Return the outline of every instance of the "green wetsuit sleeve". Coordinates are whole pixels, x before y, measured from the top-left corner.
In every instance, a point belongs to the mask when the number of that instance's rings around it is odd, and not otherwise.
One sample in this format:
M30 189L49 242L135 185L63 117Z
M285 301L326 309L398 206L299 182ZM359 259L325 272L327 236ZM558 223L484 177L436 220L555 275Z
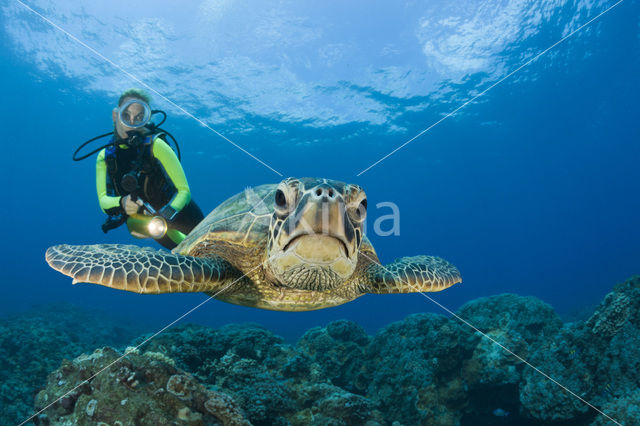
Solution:
M182 210L187 205L191 199L190 191L185 174L179 161L176 155L169 145L165 141L160 138L155 138L153 145L153 156L160 162L169 178L177 190L176 194L170 202L169 205L178 212Z
M98 155L96 165L96 185L98 198L101 209L106 213L106 211L112 208L120 206L120 196L109 196L107 190L107 168L105 160L105 149L102 149Z

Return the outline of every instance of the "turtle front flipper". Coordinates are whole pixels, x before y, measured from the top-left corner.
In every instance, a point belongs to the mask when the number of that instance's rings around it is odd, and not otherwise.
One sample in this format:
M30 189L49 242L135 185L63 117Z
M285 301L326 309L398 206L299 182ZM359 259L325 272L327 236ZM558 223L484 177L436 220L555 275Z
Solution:
M442 258L422 255L411 257L402 257L390 264L384 265L374 263L370 264L366 271L368 292L379 294L426 292L434 292L443 290L462 281L461 276L456 267Z
M216 257L199 258L131 245L107 244L97 245L61 245L50 247L46 253L46 260L52 268L73 278L73 283L84 282L102 285L116 289L140 293L152 294L182 292L211 292L223 289L225 285L229 285L244 278L242 273L222 258Z

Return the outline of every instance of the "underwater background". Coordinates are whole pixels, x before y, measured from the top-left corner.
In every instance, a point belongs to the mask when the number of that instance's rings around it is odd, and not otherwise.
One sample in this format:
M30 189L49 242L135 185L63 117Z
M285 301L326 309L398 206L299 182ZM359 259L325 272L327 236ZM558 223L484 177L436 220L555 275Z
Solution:
M123 89L142 86L132 75L152 88L153 107L167 111L165 127L178 139L192 196L206 214L224 200L246 188L292 176L324 177L358 184L366 190L369 202L368 234L383 264L402 256L428 254L446 258L460 269L464 282L429 296L452 311L478 298L508 293L541 299L566 320L587 320L614 285L640 273L640 105L640 3L624 0L575 34L571 33L617 3L612 1L491 1L277 2L198 1L181 4L170 2L67 2L6 0L0 6L0 80L3 139L0 171L3 187L0 311L6 327L59 326L97 340L64 356L70 359L101 346L100 319L123 340L161 329L207 298L202 294L138 295L88 284L71 285L71 279L50 269L43 258L47 247L57 244L125 243L160 248L154 241L131 238L124 226L105 235L100 228L105 217L98 205L95 188L95 158L73 163L70 156L83 141L112 129L111 111ZM343 319L358 324L368 336L414 313L448 314L421 294L367 295L339 307L304 313L269 312L211 300L181 321L211 328L252 321L293 345L309 329ZM374 220L391 212L382 203L393 202L400 211L400 235L382 236L372 233ZM176 104L265 163L259 162L178 109ZM428 128L426 132L368 170L371 165ZM28 319L46 310L46 324ZM74 309L97 313L88 320ZM514 419L497 412L492 420ZM451 116L447 115L486 90Z

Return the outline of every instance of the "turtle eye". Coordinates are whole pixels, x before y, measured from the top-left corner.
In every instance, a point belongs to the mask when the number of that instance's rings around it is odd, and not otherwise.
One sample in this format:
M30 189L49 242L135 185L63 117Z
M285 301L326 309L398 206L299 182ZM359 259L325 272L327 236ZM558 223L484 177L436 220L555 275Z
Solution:
M287 202L286 197L284 193L281 189L277 189L277 190L275 194L275 202L276 206L284 210L287 206Z
M362 222L366 218L367 210L367 199L363 198L358 205L357 208L353 208L350 213L353 220L357 222Z

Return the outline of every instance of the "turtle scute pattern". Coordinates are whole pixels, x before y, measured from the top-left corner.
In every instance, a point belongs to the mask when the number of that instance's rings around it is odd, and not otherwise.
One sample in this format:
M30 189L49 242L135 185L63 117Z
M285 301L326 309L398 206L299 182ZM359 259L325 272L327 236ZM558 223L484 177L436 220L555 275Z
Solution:
M435 292L443 290L461 281L460 273L456 267L444 259L433 256L420 255L411 257L403 257L388 265L376 265L370 269L369 274L370 292L375 293L400 293L423 292Z
M53 268L72 277L75 282L91 282L122 290L142 293L199 292L211 290L224 280L228 280L242 276L236 270L221 258L198 258L130 245L97 244L80 246L60 245L49 248L46 253L46 259Z

